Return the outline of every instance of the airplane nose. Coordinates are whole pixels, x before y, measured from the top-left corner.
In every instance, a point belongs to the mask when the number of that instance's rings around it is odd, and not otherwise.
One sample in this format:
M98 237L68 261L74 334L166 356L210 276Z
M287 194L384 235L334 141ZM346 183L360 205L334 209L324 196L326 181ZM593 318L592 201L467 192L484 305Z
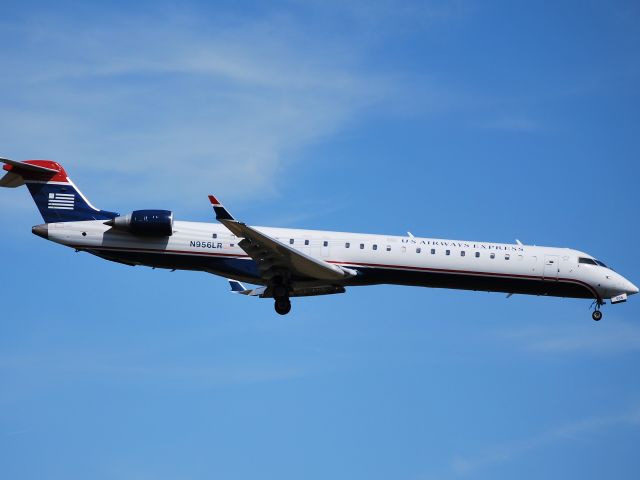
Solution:
M48 224L43 224L32 227L32 233L43 238L48 239Z
M630 295L637 294L639 291L638 287L637 287L632 283L628 281L627 280L628 286L627 285L628 295Z

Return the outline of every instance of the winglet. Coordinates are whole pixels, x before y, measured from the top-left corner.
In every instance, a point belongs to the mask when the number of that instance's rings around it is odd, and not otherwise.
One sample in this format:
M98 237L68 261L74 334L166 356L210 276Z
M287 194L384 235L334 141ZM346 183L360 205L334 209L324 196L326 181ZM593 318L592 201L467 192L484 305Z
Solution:
M208 198L213 207L217 220L235 220L234 218L228 211L213 195L209 195Z
M229 279L228 280L231 290L234 293L244 293L248 291L241 282L235 280Z
M248 296L261 296L266 292L266 287L261 287L253 289L248 289L240 282L236 280L227 279L230 285L231 291L233 293L240 294Z

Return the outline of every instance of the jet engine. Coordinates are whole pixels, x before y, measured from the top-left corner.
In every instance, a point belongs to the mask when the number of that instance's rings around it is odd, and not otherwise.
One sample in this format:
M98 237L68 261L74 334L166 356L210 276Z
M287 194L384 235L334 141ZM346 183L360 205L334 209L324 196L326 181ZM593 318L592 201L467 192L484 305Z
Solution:
M124 216L119 216L105 222L105 225L109 225L115 229L128 231L134 235L164 237L173 235L173 215L172 211L164 210L138 210Z

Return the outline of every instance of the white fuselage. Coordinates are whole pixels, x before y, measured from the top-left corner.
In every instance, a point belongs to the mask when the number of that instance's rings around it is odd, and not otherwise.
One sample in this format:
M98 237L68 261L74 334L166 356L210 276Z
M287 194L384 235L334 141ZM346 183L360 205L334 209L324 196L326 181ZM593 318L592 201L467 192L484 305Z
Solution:
M584 298L603 300L622 294L636 294L637 288L630 282L609 268L591 263L580 263L594 258L573 249L468 241L264 227L254 228L312 257L357 271L357 275L341 283L345 286L390 283L410 285ZM224 225L216 224L175 221L172 236L159 238L137 236L107 226L101 221L82 221L47 224L47 239L121 263L176 269L199 270L262 285L256 263L238 245L238 240Z

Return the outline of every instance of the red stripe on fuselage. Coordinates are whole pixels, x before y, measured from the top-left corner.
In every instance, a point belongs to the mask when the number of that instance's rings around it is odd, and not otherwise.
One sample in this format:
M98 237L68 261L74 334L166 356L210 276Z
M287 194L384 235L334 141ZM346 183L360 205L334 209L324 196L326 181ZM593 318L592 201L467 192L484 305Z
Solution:
M510 274L494 272L485 272L464 270L444 269L425 267L368 263L326 260L329 263L341 266L357 266L373 268L382 268L394 270L399 270L420 271L438 273L447 273L463 275L471 275L480 277L484 276L506 278L518 278L545 281L545 278L540 276L519 274ZM230 258L251 259L248 255L191 251L179 250L165 250L142 248L110 247L88 248L85 246L77 246L69 245L73 248L91 250L113 250L117 251L163 253L169 254L188 255L196 255L214 257ZM601 299L596 290L589 284L580 280L560 277L556 279L549 279L546 281L554 281L579 284L583 286L593 293L595 298Z
M446 273L481 276L489 276L505 278L519 278L545 281L560 281L579 284L587 288L593 293L596 298L600 299L600 297L595 289L587 283L580 280L570 278L558 277L558 279L532 275L499 273L495 272L483 272L463 270L444 269L425 267L408 266L350 262L340 262L327 260L328 263L349 266L347 265L356 266L381 268L396 269L442 273Z

